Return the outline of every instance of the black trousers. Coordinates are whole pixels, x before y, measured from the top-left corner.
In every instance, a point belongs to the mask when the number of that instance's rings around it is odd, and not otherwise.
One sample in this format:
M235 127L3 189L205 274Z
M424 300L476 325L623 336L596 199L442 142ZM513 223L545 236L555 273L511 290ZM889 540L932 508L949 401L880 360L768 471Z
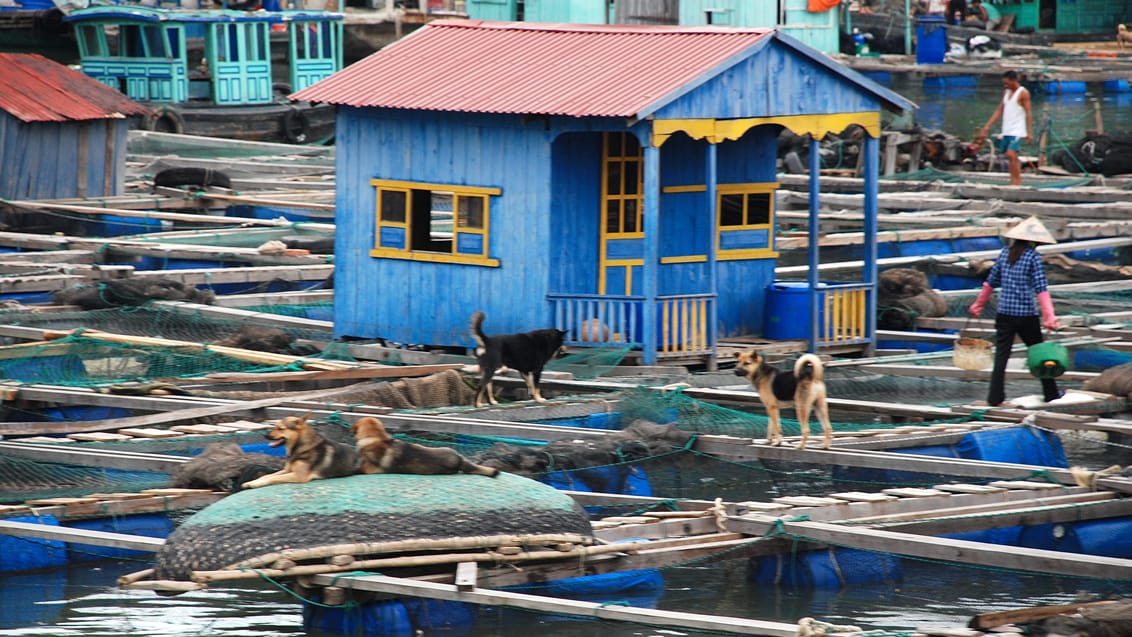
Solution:
M997 406L1005 400L1005 371L1016 336L1021 338L1028 347L1044 341L1039 316L1014 316L998 314L995 320L996 337L994 362L987 401L990 406ZM1049 402L1058 398L1059 394L1056 383L1053 379L1043 378L1041 382L1044 401Z

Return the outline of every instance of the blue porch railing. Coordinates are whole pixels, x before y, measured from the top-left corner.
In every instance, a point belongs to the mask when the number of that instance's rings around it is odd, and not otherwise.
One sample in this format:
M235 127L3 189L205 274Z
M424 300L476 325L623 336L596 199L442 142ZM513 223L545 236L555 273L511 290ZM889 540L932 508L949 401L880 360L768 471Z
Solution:
M646 300L641 296L549 294L547 299L551 302L554 326L567 332L565 344L574 347L619 346L644 347L643 310ZM704 356L714 354L716 337L713 327L715 295L707 294L661 296L657 300L657 357Z

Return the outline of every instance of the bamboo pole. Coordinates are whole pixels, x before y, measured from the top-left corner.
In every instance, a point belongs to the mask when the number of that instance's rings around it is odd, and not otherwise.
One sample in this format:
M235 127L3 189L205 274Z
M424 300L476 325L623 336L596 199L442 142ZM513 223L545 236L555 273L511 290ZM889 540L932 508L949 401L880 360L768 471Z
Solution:
M198 352L211 351L239 359L261 364L279 366L302 362L303 369L325 371L343 370L360 367L360 365L334 361L316 360L300 357L249 350L238 348L174 340L161 338L126 335L87 329L75 330L44 330L43 336L48 341L79 335L110 342L143 346L179 348Z
M336 204L325 204L306 201L297 201L286 199L275 199L259 197L253 197L241 195L230 195L214 193L208 193L201 196L205 198L256 205L277 206L332 211L336 209ZM312 194L306 193L303 195L310 198ZM326 193L331 197L334 193Z
M205 589L206 585L200 583L183 581L169 580L145 580L119 586L122 588L132 590L150 590L172 592L188 592Z
M89 206L74 204L52 203L24 200L8 200L7 203L16 207L28 208L34 210L57 210L90 215L111 215L134 218L215 224L222 224L234 226L250 226L293 227L294 221L274 219L269 220L250 218L188 213L159 212Z
M117 581L119 586L124 586L130 584L152 577L156 571L152 568L144 569L144 570L120 576Z
M262 567L282 559L295 561L327 558L342 554L372 554L427 550L476 549L510 546L558 544L564 542L582 545L595 543L594 538L579 534L535 534L531 535L500 535L431 539L417 539L376 542L341 544L299 549L288 549L254 557L227 566L220 570Z
M644 541L580 547L569 551L544 551L522 552L512 555L490 552L477 554L459 553L430 556L409 556L355 561L345 565L321 564L301 565L285 569L248 569L238 570L192 571L191 576L192 581L202 584L210 582L257 578L262 577L275 578L322 574L360 570L429 566L467 562L509 563L542 560L557 560L618 552L633 553L649 546L650 541Z

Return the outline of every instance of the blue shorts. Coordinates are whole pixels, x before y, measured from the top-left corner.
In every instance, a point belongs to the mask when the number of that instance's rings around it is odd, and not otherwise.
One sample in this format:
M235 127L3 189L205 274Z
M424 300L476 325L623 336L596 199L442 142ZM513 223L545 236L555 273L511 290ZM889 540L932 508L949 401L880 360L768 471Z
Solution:
M1016 152L1020 151L1022 138L1014 136L1004 136L999 139L998 146L999 152L1005 153L1006 152L1012 150Z

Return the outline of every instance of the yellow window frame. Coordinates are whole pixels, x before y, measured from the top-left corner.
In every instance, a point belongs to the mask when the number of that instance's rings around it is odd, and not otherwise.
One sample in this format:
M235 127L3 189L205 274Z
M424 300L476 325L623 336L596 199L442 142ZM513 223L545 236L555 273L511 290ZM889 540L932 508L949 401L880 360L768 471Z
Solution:
M776 226L776 212L775 193L780 185L775 182L762 183L718 184L716 188L716 217L715 221L716 253L717 260L738 260L776 257L777 253L774 248L774 230ZM745 221L750 219L747 209L748 202L746 196L753 194L768 194L767 222L722 226L723 198L726 196L743 195L743 217ZM763 248L722 249L723 237L726 232L767 230L767 246Z
M491 267L500 267L499 259L488 256L491 212L491 197L501 195L501 188L466 186L397 180L371 179L369 183L375 190L375 223L374 248L370 250L370 256L375 257L441 263L450 263ZM450 252L412 250L413 217L412 204L414 191L434 191L453 195L452 235ZM459 215L460 202L462 198L478 198L483 201L482 218L482 227L461 226ZM382 191L404 193L406 201L403 221L383 220ZM480 254L472 254L457 252L459 244L458 236L462 234L479 237L482 248ZM383 246L381 242L382 232L386 228L398 229L404 233L404 248Z
M601 185L603 195L602 208L602 234L607 238L616 239L639 238L644 237L643 224L644 207L643 184L643 150L635 137L628 133L603 133ZM619 231L611 232L608 228L608 210L611 202L618 202ZM625 208L630 201L635 204L634 224L637 230L625 231L627 215ZM614 194L610 181L610 168L614 165L620 165L618 172L620 181ZM634 192L627 193L627 168L630 164L634 166L632 178ZM611 140L614 135L620 136L620 152L615 154L612 148ZM638 152L632 154L626 153L629 140L635 143Z

